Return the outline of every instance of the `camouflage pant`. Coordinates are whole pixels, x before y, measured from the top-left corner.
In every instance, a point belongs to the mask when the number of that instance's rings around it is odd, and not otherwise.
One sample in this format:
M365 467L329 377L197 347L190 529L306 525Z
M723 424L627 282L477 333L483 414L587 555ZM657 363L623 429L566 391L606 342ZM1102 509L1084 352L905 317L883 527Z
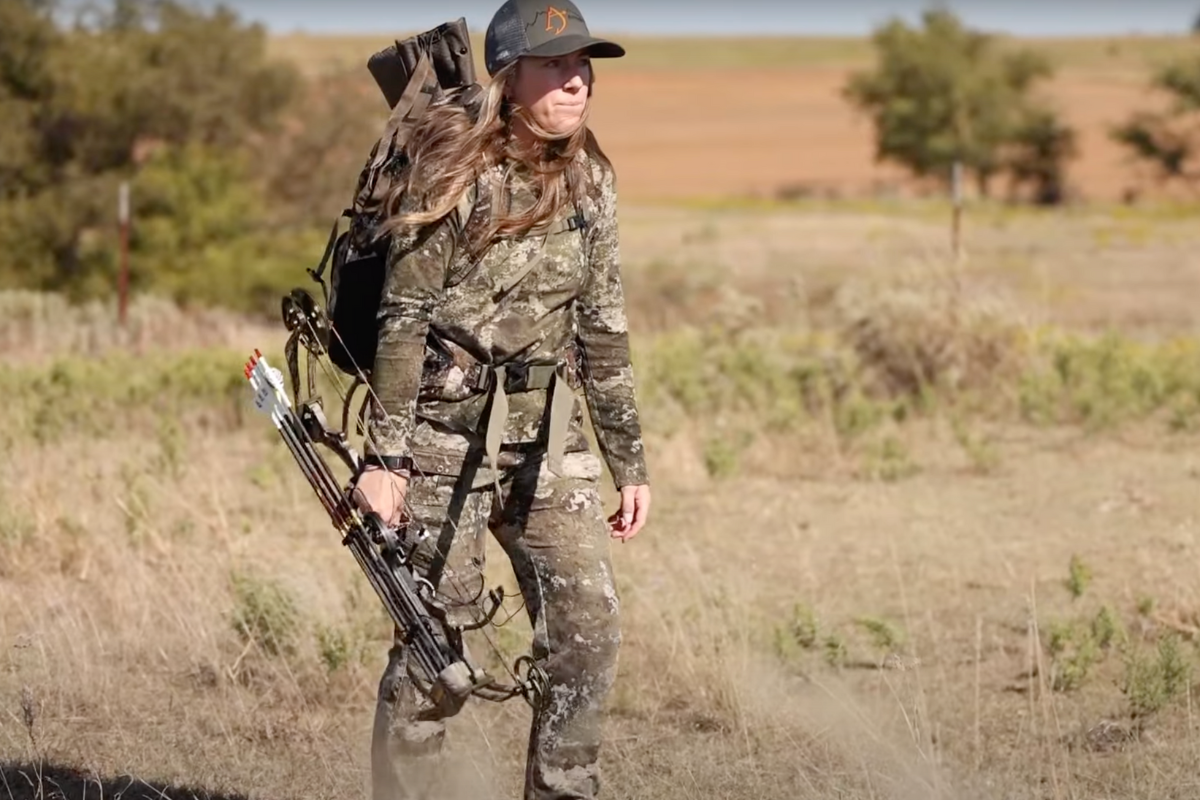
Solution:
M533 716L528 747L524 797L529 800L596 797L599 789L598 755L601 742L602 705L614 681L620 637L618 598L610 562L608 534L598 490L600 467L595 455L581 453L567 455L562 477L552 475L539 463L507 470L501 481L502 502L496 498L491 480L476 480L465 488L458 476L413 476L408 492L409 513L431 534L415 561L419 571L435 582L443 594L473 597L482 589L485 537L490 529L510 560L533 628L532 654L548 679L548 689ZM373 800L394 800L429 797L446 767L438 763L446 727L408 677L405 646L398 643L389 651L389 662L380 682L372 746ZM457 516L457 526L446 524Z

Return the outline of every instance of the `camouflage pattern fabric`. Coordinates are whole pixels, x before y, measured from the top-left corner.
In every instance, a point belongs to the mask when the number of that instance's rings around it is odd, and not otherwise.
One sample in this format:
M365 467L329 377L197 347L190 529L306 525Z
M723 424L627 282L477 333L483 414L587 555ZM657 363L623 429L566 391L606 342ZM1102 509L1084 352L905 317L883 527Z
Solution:
M434 582L441 594L454 598L471 598L483 587L484 538L490 529L511 561L534 633L532 655L547 676L549 689L534 713L529 737L525 800L555 800L596 797L600 787L598 760L601 741L602 706L615 678L620 640L619 601L609 555L609 542L598 490L602 470L599 458L589 452L566 455L561 476L550 472L544 461L530 461L502 472L503 503L484 474L468 468L463 475L414 476L408 489L411 519L429 532L415 558L419 571ZM374 800L413 800L436 797L454 775L442 762L446 725L409 679L406 647L398 640L389 652L389 661L380 683L372 747Z
M479 179L470 219L461 221L455 213L414 235L394 238L379 312L380 338L370 383L380 402L371 406L368 449L382 456L411 456L422 471L454 469L429 463L445 459L445 449L420 445L420 441L455 433L471 444L483 438L494 398L471 383L472 369L478 364L513 367L560 364L574 344L583 358L564 379L583 394L601 450L617 487L648 483L629 347L621 277L615 180L612 172L591 161L592 176L584 209L589 225L582 233L566 224L575 211L570 205L544 229L518 238L498 240L478 263L471 263L464 244L464 226L489 215L500 167ZM501 445L548 444L550 390L520 387L503 399ZM570 395L564 450L571 453L587 450L577 392ZM534 202L527 185L512 183L508 202L516 209Z
M486 531L492 531L511 561L534 632L532 654L548 678L548 689L534 713L529 742L525 797L529 800L596 797L603 704L614 681L620 637L619 604L609 557L609 538L599 493L602 464L583 434L583 405L587 406L602 456L617 487L648 483L629 349L621 276L614 176L597 163L589 163L592 177L582 209L589 223L581 232L566 223L577 211L570 206L541 230L496 242L476 264L466 254L466 226L486 221L497 201L519 210L534 199L517 175L502 197L500 168L482 176L473 188L468 214L456 213L416 234L393 239L379 316L380 339L370 383L377 398L368 421L368 452L413 459L407 506L414 522L430 531L415 558L416 568L446 595L475 598L482 588ZM440 762L446 726L409 677L406 647L397 640L380 683L372 751L375 800L426 797L449 772ZM504 368L514 383L502 393L481 385L479 366ZM550 446L561 439L561 458Z

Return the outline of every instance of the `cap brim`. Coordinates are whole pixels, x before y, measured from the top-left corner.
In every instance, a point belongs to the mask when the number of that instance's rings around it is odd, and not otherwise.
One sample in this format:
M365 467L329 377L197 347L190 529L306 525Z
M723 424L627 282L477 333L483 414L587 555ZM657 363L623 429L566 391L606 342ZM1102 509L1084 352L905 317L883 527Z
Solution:
M622 46L614 42L584 35L564 35L533 48L523 55L538 57L548 57L561 56L586 49L590 56L596 58L619 58L625 56L626 52Z

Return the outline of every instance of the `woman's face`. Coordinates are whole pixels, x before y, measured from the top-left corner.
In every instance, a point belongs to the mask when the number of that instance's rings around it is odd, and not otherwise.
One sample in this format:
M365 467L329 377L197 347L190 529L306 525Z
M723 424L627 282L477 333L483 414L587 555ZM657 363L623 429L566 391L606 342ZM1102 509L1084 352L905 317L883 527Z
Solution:
M588 99L592 77L589 55L581 51L564 56L550 57L526 57L521 59L512 89L512 100L527 110L535 122L551 134L563 134L573 130L580 124Z

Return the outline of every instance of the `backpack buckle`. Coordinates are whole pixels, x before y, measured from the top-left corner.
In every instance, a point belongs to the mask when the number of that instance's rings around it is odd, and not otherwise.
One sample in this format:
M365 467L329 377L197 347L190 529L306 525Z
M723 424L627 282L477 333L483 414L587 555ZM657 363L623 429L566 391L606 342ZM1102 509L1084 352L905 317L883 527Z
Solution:
M518 393L526 390L529 376L529 364L525 362L513 362L505 365L505 389L506 393Z
M476 391L485 392L490 389L493 378L493 372L481 363L474 363L464 371L463 385Z

